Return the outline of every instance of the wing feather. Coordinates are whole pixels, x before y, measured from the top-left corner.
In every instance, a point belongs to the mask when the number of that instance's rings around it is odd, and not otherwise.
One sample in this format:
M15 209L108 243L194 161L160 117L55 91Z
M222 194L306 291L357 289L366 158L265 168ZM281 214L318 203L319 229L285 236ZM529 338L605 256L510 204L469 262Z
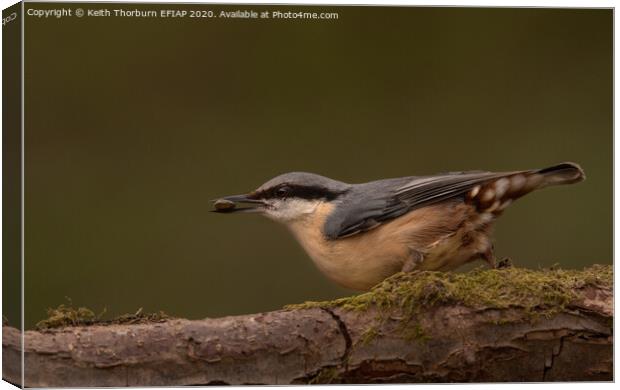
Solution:
M413 210L440 202L458 198L463 196L477 185L506 176L512 175L520 172L505 172L497 173L477 171L449 173L435 176L417 177L387 180L364 184L363 195L355 199L344 199L343 202L347 202L347 207L337 207L336 211L326 221L324 232L328 239L334 239L351 236L374 228L388 221ZM385 191L391 186L392 190Z

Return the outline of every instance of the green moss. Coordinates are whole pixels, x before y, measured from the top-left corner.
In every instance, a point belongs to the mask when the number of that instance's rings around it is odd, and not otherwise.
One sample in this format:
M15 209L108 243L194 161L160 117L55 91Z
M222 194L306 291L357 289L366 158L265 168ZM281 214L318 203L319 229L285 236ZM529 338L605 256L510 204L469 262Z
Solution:
M156 313L143 313L142 308L132 314L125 314L112 319L101 319L106 312L105 308L99 315L95 315L93 311L85 307L73 307L70 301L68 305L62 304L55 308L51 308L47 310L48 318L40 321L36 324L36 330L41 330L71 326L107 325L116 324L133 324L138 323L161 322L171 318L162 311Z
M68 326L78 326L92 323L96 317L93 311L87 308L83 307L74 308L74 307L62 304L55 308L49 308L47 311L48 318L37 323L36 328L40 330Z
M528 315L524 320L534 320L539 316L550 316L563 310L566 305L576 298L576 290L587 285L595 285L611 287L613 282L613 268L609 265L595 265L583 270L563 270L556 267L551 269L535 270L518 268L488 269L476 269L466 273L439 272L427 271L397 274L387 279L368 292L360 295L322 302L307 302L300 304L285 306L288 310L317 308L339 308L352 311L364 311L372 307L378 309L376 325L369 327L360 337L354 346L362 346L371 342L378 334L378 329L387 319L392 308L401 311L399 330L405 340L424 342L430 338L418 318L418 314L425 308L440 304L458 304L474 308L501 309L512 307L522 307ZM507 323L505 319L498 319L497 324Z
M589 285L611 286L613 282L613 270L611 265L595 265L580 271L556 269L533 270L520 268L490 269L477 269L464 273L426 271L396 274L374 287L370 292L351 297L323 302L308 302L296 305L288 305L286 309L321 308L339 307L346 310L363 311L372 306L381 309L400 308L406 313L413 315L423 307L428 307L438 304L459 304L474 308L497 308L520 307L529 312L550 315L562 310L566 304L575 298L575 289Z

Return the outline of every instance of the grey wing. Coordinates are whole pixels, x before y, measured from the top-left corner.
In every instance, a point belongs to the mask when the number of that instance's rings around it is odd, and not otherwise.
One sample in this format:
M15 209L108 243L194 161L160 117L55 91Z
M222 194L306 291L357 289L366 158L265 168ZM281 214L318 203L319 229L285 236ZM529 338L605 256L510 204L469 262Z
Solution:
M354 235L369 230L410 211L432 204L461 197L478 184L504 176L515 174L516 172L493 173L489 172L472 171L470 172L460 172L434 176L414 177L402 180L375 182L366 184L367 190L361 188L355 198L345 198L328 219L324 228L324 233L328 239L336 239Z

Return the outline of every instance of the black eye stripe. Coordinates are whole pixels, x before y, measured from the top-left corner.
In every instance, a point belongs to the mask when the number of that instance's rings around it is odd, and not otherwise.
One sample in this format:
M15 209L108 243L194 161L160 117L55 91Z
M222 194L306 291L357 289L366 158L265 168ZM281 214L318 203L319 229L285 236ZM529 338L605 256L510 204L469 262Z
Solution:
M283 198L289 198L293 197L311 200L316 199L324 199L331 200L337 197L341 193L331 191L323 187L315 186L302 186L287 184L284 184L268 189L262 191L255 196L258 198L266 199Z

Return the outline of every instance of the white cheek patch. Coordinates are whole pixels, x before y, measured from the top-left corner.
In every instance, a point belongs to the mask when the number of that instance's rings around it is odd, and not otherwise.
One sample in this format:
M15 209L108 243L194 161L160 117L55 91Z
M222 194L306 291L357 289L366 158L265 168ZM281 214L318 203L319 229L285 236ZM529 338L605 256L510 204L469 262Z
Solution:
M320 202L301 199L283 199L281 200L276 200L271 202L269 207L265 210L267 216L275 220L283 222L292 221L313 213L316 209Z

